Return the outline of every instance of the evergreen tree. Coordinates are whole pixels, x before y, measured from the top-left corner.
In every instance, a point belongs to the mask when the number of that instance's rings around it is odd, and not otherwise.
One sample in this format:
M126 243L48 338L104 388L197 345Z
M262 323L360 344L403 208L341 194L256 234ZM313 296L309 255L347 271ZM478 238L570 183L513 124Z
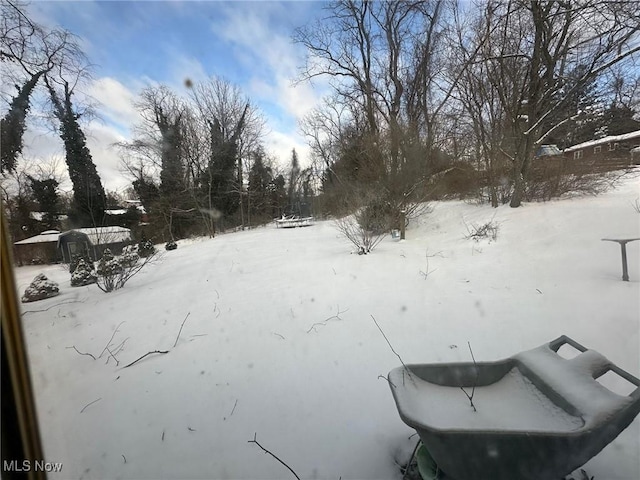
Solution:
M78 122L80 115L74 111L71 99L72 91L67 81L63 82L64 91L62 97L58 94L49 81L45 78L54 109L54 114L60 123L60 136L64 143L69 176L73 185L73 200L69 218L72 224L78 227L99 226L103 223L106 201L106 196L97 170L86 142L86 138Z
M604 113L603 118L603 123L606 129L606 135L620 135L635 131L640 130L640 121L636 120L634 117L636 113L629 107L613 103Z
M291 162L287 192L288 204L289 202L288 209L291 214L299 214L299 186L298 186L300 174L300 168L297 153L295 149L292 149Z
M248 185L248 190L250 205L250 214L260 217L270 212L269 186L273 179L271 169L264 164L264 153L261 148L252 154L253 162L249 172Z
M28 177L32 191L35 199L38 204L38 211L45 213L41 221L46 230L58 228L57 210L59 202L58 188L59 182L53 178L44 180L38 180L29 175Z
M594 139L598 130L602 125L601 115L597 107L599 99L596 79L594 78L585 83L579 80L586 74L587 66L579 65L568 77L565 81L565 85L554 94L555 102L561 103L561 107L545 122L545 128L550 129L565 118L573 118L573 120L558 128L546 139L546 143L555 144L561 149L580 143Z

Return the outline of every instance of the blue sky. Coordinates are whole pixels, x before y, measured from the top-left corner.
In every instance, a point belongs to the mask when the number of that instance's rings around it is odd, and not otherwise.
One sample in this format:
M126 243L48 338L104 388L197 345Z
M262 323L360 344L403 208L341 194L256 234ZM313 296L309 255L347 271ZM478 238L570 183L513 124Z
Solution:
M304 50L290 40L294 29L322 15L323 2L296 1L292 2L248 1L221 2L117 1L37 1L28 6L29 14L41 24L63 27L77 35L89 60L94 64L92 81L85 89L98 103L99 120L88 125L89 145L106 189L122 189L129 181L121 176L117 151L109 146L114 142L130 139L131 128L138 119L133 103L139 91L145 86L156 83L166 84L179 93L184 92L184 79L202 80L212 75L221 76L238 85L265 114L269 131L265 140L267 150L285 163L294 147L304 162L308 150L303 139L298 132L297 121L315 105L324 92L322 83L294 85L291 82L304 60ZM63 150L55 135L32 134L28 156L63 156Z

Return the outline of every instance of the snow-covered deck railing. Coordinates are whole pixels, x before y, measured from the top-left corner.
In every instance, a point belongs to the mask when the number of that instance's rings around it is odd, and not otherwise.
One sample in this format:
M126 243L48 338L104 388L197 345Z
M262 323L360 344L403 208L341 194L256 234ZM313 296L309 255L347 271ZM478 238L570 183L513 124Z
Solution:
M276 220L276 226L279 228L291 228L309 226L313 225L313 217L283 217Z

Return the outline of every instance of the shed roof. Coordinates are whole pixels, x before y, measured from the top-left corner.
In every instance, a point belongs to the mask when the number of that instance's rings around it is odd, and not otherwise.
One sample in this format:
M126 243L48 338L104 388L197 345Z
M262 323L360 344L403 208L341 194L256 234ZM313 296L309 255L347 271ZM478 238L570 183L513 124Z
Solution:
M131 240L131 233L130 229L118 226L109 226L103 227L80 228L71 230L60 235L62 237L72 232L78 232L87 235L90 241L94 245L99 245L122 242L124 241Z
M38 235L21 240L15 243L15 245L21 245L32 244L53 242L57 242L59 237L62 234L58 231L52 230L48 230Z

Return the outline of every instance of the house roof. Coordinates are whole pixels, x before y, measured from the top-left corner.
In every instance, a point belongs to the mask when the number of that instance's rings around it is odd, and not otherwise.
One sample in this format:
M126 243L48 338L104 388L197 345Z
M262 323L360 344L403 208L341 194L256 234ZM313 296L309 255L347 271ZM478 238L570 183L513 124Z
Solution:
M104 227L80 228L67 231L63 233L56 230L48 230L38 235L16 242L15 245L35 244L39 243L56 242L62 237L74 232L78 232L87 235L93 245L98 245L121 242L131 240L131 233L130 229L118 226L108 226Z
M130 229L118 226L109 226L105 227L78 228L68 231L60 235L60 238L72 232L78 232L87 235L93 245L98 245L122 242L122 241L131 240L131 233Z
M572 151L599 145L606 143L619 142L635 138L640 138L640 130L635 131L624 134L615 136L609 136L598 139L585 142L566 148L563 152L570 152Z
M62 234L58 231L54 230L48 230L38 235L15 242L15 245L21 245L32 244L53 242L57 242L59 237Z

